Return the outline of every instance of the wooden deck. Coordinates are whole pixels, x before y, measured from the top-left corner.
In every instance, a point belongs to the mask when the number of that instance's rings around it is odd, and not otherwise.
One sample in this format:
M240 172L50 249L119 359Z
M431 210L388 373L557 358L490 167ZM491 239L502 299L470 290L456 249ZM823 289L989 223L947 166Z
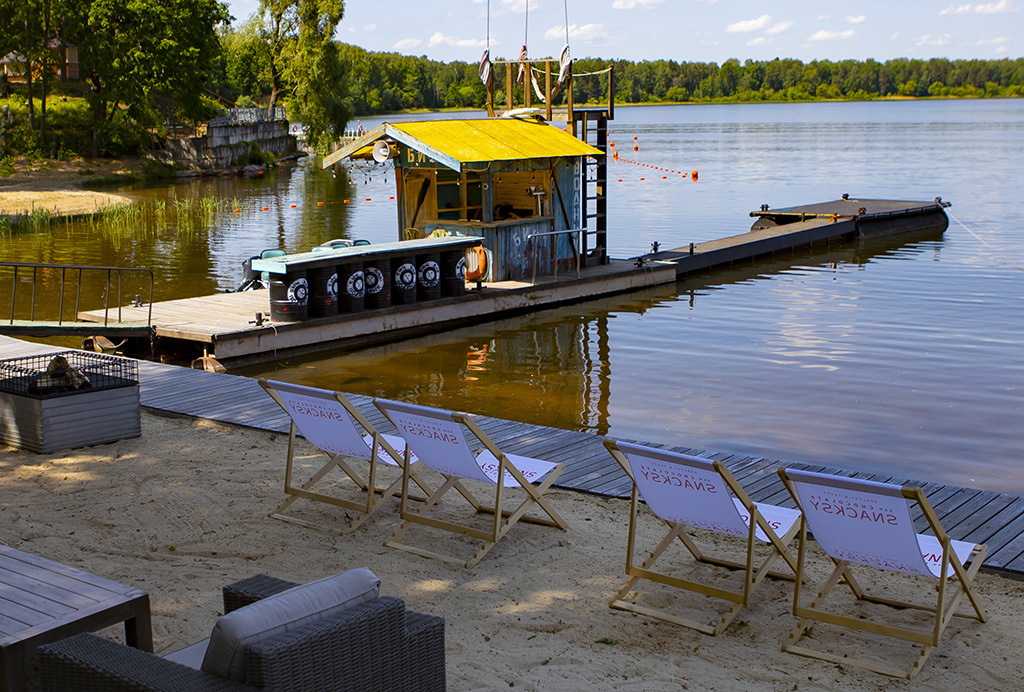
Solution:
M269 290L227 293L153 303L152 319L159 351L212 355L221 361L236 364L266 361L284 353L297 354L326 348L360 346L438 331L460 324L497 318L676 281L676 275L671 265L654 263L639 267L632 261L618 260L583 270L578 279L573 272L561 272L557 279L551 276L537 277L537 282L508 281L488 283L479 291L467 291L466 295L298 322L254 323L258 311L269 321ZM148 315L150 307L122 306L124 320L137 320ZM103 321L103 310L82 313L78 318L89 321Z
M1024 497L898 477L855 472L828 466L794 463L787 466L880 481L923 486L945 529L953 538L989 544L985 570L1024 580ZM254 379L189 369L140 360L141 405L154 410L204 418L225 423L286 433L289 427L288 417L266 394ZM556 486L607 496L627 497L631 488L627 478L602 445L601 436L492 418L481 418L481 427L509 452L540 457L565 463L566 469ZM724 461L754 500L794 506L774 470L785 462L773 459L742 456L684 447L673 447L648 441L640 443ZM9 358L62 349L0 336L0 358ZM393 429L367 396L349 395L372 423L386 432ZM917 515L918 531L927 528L923 518Z

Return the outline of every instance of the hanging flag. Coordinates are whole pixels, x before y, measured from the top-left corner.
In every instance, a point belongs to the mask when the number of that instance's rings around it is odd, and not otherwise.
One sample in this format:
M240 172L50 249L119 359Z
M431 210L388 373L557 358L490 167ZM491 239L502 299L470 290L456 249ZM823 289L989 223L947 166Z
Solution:
M558 78L555 86L552 91L552 98L559 93L564 83L567 79L571 79L572 69L572 62L570 54L570 49L568 43L563 48L559 61L560 65Z
M489 56L489 50L485 49L480 61L478 70L479 76L484 85L490 87L492 75L491 66L491 62Z
M528 68L527 61L528 57L527 46L524 44L521 49L519 57L519 66L517 78L517 82L520 84L524 84L525 73Z

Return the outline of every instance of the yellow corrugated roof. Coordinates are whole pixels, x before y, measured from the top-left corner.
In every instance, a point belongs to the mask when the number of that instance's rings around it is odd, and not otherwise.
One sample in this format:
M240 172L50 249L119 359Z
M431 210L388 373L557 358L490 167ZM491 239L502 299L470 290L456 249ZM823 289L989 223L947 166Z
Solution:
M389 126L432 149L448 156L463 164L493 161L519 160L567 156L594 156L603 155L601 151L589 145L557 127L530 119L497 118L472 120L442 120L394 123ZM405 141L406 145L419 149L413 142ZM421 152L431 154L429 150Z

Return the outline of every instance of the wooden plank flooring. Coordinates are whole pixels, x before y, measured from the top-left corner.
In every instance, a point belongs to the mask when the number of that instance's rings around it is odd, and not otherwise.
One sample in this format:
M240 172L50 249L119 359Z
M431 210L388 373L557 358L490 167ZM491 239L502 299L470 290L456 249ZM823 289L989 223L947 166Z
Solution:
M139 360L141 404L153 410L198 417L236 425L284 433L289 429L289 418L259 386L254 379L227 374L220 374ZM987 543L989 548L985 569L1024 580L1024 497L879 474L860 473L827 466L795 463L788 466L886 482L923 486L946 531L955 539ZM481 428L508 452L538 456L567 465L556 486L605 496L628 497L632 486L603 446L601 436L491 418L481 418ZM775 472L783 462L767 458L758 458L642 441L640 443L723 460L754 500L792 507L793 503ZM9 358L63 349L0 336L0 358ZM395 432L367 396L350 395L351 400L381 432ZM920 531L926 528L919 513L914 517Z

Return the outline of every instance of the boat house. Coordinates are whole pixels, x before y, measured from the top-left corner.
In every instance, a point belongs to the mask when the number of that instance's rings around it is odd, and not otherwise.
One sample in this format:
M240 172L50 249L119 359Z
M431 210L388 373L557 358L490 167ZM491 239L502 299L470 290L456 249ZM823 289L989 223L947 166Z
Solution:
M588 241L586 218L587 158L602 161L605 153L529 112L517 117L384 123L323 159L324 169L350 159L372 159L382 166L394 165L400 240L449 235L483 237L482 279L486 281L520 280L558 270L568 270L589 253L604 259L604 233Z

